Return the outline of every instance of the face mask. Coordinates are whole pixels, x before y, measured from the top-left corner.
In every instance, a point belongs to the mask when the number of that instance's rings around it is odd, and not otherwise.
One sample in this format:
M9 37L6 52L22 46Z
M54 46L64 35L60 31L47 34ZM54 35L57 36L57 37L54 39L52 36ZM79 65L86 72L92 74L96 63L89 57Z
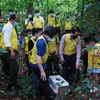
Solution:
M36 17L40 16L40 13L36 13L35 16L38 16Z
M50 16L53 16L55 14L51 13Z
M49 38L48 39L47 38L48 42L53 42L53 39Z
M26 35L30 38L32 37L32 34L30 34Z
M67 21L70 21L70 19L67 19Z
M75 39L79 36L76 36L72 35L71 38L73 39Z
M0 23L0 27L3 27L3 25L4 24Z
M9 12L10 15L14 14L14 12Z
M13 26L16 27L17 27L19 23L18 22L14 22Z
M32 15L30 14L29 13L28 18L32 18Z
M56 17L59 18L58 14Z
M0 32L2 32L3 25L4 24L0 23Z

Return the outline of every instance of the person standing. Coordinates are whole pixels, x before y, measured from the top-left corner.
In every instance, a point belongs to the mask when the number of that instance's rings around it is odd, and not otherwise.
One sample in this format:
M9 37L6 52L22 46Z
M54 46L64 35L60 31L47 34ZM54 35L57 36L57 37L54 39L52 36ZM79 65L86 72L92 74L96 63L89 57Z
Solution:
M69 34L70 32L71 34L72 27L72 23L69 16L66 17L65 26L65 33Z
M37 40L35 45L34 46L33 51L32 49L32 54L30 62L30 66L31 66L34 72L38 78L39 80L39 87L40 91L44 96L46 100L52 100L51 96L50 98L52 91L49 85L46 73L45 71L46 67L46 63L48 56L48 42L51 41L52 41L53 35L53 27L52 25L48 25L44 31L43 35L40 36Z
M88 65L87 69L84 70L87 70L87 74L90 80L91 84L93 87L93 88L89 91L93 93L93 92L97 92L98 90L98 85L99 77L98 77L100 73L100 44L98 43L97 42L95 38L93 36L90 35L86 36L85 35L84 40L85 44L87 44L87 48L91 47L90 48L89 50L88 48L88 58L87 63L88 61Z
M40 11L39 10L35 10L35 17L33 19L34 28L39 28L42 32L44 29L44 21L43 17L40 16Z
M61 29L61 23L60 14L58 13L56 13L55 20L55 27L56 33L59 37L60 40L61 38L61 32L60 27Z
M29 39L28 44L28 55L29 63L32 55L32 51L37 39L42 33L42 31L40 29L36 28L32 34L34 35ZM32 76L34 88L35 86L36 90L39 86L38 82L38 78L37 77L31 67Z
M16 31L14 27L14 25L18 25L19 20L20 22L20 17L16 14L12 14L11 13L10 18L7 24L4 25L6 26L4 26L2 31L4 36L4 44L6 48L7 52L8 50L9 56L9 66L10 64L9 69L10 82L8 86L8 90L12 90L12 88L16 88L17 80L17 76L19 68L16 58L18 51L18 41Z
M53 38L53 41L49 42L48 45L48 51L49 55L47 61L47 66L46 70L48 74L48 75L59 74L60 74L59 71L60 73L59 68L59 41L60 43L59 38L56 34Z
M65 80L69 82L70 85L72 85L74 81L76 70L77 68L78 70L80 63L79 65L80 58L81 52L80 54L81 48L81 41L79 36L80 32L80 30L77 26L73 26L72 28L72 32L70 34L66 34L62 36L60 44L59 53L61 62L63 66L63 76Z
M28 66L28 75L31 75L31 70L29 66L29 62L28 55L29 55L28 48L28 42L32 36L32 30L30 29L26 29L25 31L26 35L23 40L21 47L22 49L23 59L25 59L26 63L27 68Z
M47 20L47 24L49 25L53 25L54 28L55 26L55 19L54 10L50 10Z
M31 29L32 31L33 27L33 18L31 12L29 15L28 13L28 17L25 21L25 29Z

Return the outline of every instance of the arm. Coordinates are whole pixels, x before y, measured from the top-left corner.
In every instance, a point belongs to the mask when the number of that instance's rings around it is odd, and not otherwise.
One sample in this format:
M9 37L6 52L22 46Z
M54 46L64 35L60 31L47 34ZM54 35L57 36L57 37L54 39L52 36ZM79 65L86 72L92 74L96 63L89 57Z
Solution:
M44 30L44 19L42 17L42 22L43 32Z
M42 65L41 58L45 53L46 51L46 45L44 41L45 40L38 40L37 45L37 54L36 58L37 64L39 68L40 72L40 78L44 81L46 81L46 75Z
M23 60L25 57L25 37L22 42L21 48L22 50Z
M42 66L41 58L42 57L37 55L36 57L38 68L39 66L40 74L40 78L44 81L46 81L46 75L44 70Z
M63 52L65 39L66 39L66 35L63 35L61 39L59 50L60 59L62 64L64 63Z
M33 42L31 41L33 40L29 40L28 43L28 49L29 55L31 53L34 46Z
M25 26L29 23L29 19L26 19L25 22Z
M7 48L11 53L11 58L15 59L15 54L13 48L12 48L10 40L12 31L12 27L11 27L7 25L3 28L4 40L5 45Z
M76 50L77 48L76 59L77 57L76 62L76 68L79 68L79 65L81 53L81 41L79 37L77 46Z
M56 36L56 47L57 45L56 52L57 57L59 54L59 45L60 41L58 36L56 34L55 38Z

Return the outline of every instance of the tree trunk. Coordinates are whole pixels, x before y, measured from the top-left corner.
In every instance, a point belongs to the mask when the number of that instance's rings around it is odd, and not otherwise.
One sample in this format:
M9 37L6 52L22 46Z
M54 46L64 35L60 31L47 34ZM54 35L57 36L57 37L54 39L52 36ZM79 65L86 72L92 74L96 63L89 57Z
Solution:
M31 13L31 15L34 11L32 3L29 3L27 7L27 15Z

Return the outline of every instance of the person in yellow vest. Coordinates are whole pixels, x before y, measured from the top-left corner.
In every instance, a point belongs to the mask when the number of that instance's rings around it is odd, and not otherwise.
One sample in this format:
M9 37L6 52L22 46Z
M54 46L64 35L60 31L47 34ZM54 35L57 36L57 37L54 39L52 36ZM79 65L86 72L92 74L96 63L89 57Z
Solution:
M53 35L53 31L54 29L52 25L48 25L44 31L43 35L40 36L37 40L32 51L32 57L31 55L30 65L32 68L37 77L38 77L39 81L39 85L40 93L41 91L44 96L46 100L54 100L49 96L51 96L52 90L49 85L48 81L47 77L48 78L45 71L46 67L46 63L48 56L48 43L50 40L51 42L54 34Z
M98 90L97 85L98 87L98 83L100 71L100 44L95 42L95 38L93 36L89 35L85 37L84 38L84 42L88 44L87 49L88 47L92 47L92 48L88 50L88 65L87 72L88 76L90 79L91 81L91 79L95 82L90 84L94 87L89 91L93 93L93 92L97 92ZM85 40L89 39L88 40L88 41Z
M69 15L66 19L65 24L65 33L71 33L72 27L72 23L69 17Z
M47 21L48 26L50 24L51 26L52 24L54 28L55 26L55 19L54 10L50 10L49 14L50 13L48 16Z
M29 63L32 55L32 50L35 44L37 39L42 33L42 31L38 28L34 28L36 29L33 29L32 33L33 35L28 42L28 48L29 56L28 54L29 61ZM30 70L32 71L32 74L33 84L35 88L38 88L39 84L38 85L38 80L34 72L35 71Z
M80 58L81 52L80 54L81 48L81 41L79 36L80 32L80 30L77 26L73 26L72 28L72 32L69 34L67 34L63 35L61 39L59 51L60 59L61 62L63 67L63 76L65 80L69 82L70 85L72 85L74 81L76 70L77 68L78 70L80 63L79 65Z
M30 63L30 58L32 51L32 50L37 39L42 33L42 32L39 28L35 28L34 30L33 28L32 34L33 36L29 39L28 44L28 49L29 57L29 61ZM34 31L34 32L33 33L33 31Z
M27 60L26 61L26 65L28 68L28 74L31 75L31 70L29 66L29 62L28 55L29 55L28 48L28 42L32 36L32 30L31 29L27 29L25 30L26 36L24 38L21 46L22 50L23 59Z
M13 90L11 89L15 90L17 82L17 76L19 67L17 62L16 58L18 51L18 41L16 31L14 27L14 25L16 25L17 23L17 26L20 20L20 17L16 14L11 14L9 20L7 24L5 24L2 30L4 37L4 44L2 45L5 45L7 52L8 50L9 56L9 60L8 64L9 62L8 66L5 67L9 67L9 70L10 82L8 86L8 90Z
M29 15L28 13L28 17L25 21L25 29L31 29L32 31L33 27L33 18L31 12Z
M42 32L44 29L44 18L40 16L40 11L39 10L35 10L35 17L33 19L34 28L39 28Z
M2 47L3 40L3 36L2 31L4 20L2 16L0 16L0 47Z
M55 27L56 33L59 37L60 40L61 38L61 30L60 32L61 25L61 21L59 13L57 11L55 18Z
M48 43L48 52L49 54L47 62L47 66L46 70L48 74L48 75L59 74L60 74L59 71L59 51L58 53L59 45L59 41L60 43L59 38L56 34L53 38L53 41Z

